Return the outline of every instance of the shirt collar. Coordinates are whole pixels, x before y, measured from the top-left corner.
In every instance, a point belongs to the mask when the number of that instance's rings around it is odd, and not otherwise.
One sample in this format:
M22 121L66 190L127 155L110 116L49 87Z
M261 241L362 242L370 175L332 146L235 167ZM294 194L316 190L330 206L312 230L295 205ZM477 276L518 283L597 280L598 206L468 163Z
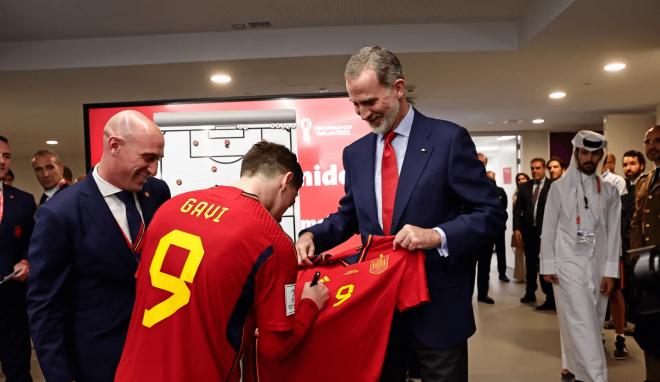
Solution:
M48 198L52 197L57 191L59 187L57 186L52 188L48 190L46 190L45 189L44 194L48 196Z
M56 186L48 190L45 190L44 193L45 194L49 197L48 198L52 197L63 185L65 182L63 178Z
M398 126L394 130L397 134L402 136L409 137L412 125L414 118L414 110L412 106L409 106L409 110L403 119L399 122ZM379 140L384 140L384 134L379 134Z
M110 196L122 191L121 189L111 184L105 180L101 177L98 171L98 165L96 165L92 173L93 178L97 185L103 197Z

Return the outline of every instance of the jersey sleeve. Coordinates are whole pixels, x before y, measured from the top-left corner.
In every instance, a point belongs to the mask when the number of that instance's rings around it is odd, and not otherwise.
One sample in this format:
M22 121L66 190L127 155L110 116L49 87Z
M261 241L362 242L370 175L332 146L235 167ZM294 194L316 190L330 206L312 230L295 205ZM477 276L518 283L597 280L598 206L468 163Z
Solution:
M403 311L414 307L421 304L430 302L424 262L425 258L421 251L416 252L407 255L403 278L401 276L399 292L397 298L397 310Z
M273 254L258 271L256 279L254 305L256 309L257 326L262 330L277 331L288 331L294 329L295 301L295 287L297 275L297 261L291 245L291 252L282 249L282 246L275 246Z

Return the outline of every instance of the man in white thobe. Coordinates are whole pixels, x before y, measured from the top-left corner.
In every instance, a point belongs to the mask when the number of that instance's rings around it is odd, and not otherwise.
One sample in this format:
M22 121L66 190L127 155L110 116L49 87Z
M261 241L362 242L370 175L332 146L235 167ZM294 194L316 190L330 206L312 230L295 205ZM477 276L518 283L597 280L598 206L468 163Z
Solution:
M601 331L607 307L608 296L614 285L614 279L618 277L618 268L621 245L620 223L621 219L621 205L619 193L611 184L602 181L596 174L596 169L608 144L605 137L595 132L584 130L577 133L573 140L574 151L571 163L566 174L552 184L546 202L541 240L541 257L540 272L546 280L553 284L559 322L563 366L574 373L576 381L607 382L607 366L601 336Z

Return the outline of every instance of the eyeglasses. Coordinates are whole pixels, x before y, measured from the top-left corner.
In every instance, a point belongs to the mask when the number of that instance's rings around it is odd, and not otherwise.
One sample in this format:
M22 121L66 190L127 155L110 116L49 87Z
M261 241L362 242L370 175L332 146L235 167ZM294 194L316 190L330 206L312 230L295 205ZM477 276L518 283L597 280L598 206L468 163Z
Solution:
M642 142L646 145L652 144L656 145L660 144L660 137L657 137L653 139L646 139Z

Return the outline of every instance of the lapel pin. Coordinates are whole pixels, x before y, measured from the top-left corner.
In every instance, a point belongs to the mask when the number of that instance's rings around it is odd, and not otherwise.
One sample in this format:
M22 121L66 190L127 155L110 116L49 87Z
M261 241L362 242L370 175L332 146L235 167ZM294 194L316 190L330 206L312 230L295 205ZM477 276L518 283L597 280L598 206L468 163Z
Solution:
M421 152L426 153L427 152L426 148L421 148Z
M150 193L148 192L144 192L144 196L148 198L150 195Z
M14 198L14 195L9 195L9 198L12 199Z

